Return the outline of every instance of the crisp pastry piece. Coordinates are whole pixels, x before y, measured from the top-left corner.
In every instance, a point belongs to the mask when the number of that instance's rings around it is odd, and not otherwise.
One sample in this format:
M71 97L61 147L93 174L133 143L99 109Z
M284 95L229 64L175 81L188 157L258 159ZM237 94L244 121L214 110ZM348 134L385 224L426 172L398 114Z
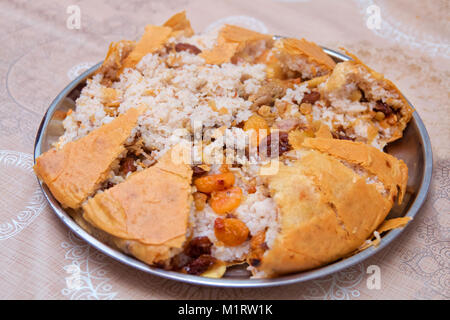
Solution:
M145 31L142 37L136 44L134 48L130 53L125 59L122 66L122 71L126 68L134 68L143 57L148 54L153 53L161 49L166 41L168 40L172 33L172 27L148 25L145 27Z
M275 44L277 57L281 62L286 73L290 71L293 72L298 73L302 79L310 79L328 74L332 71L336 64L332 58L330 57L317 45L304 39L285 38L277 40Z
M139 258L145 257L145 261L151 264L158 261L148 257L168 257L171 249L180 249L185 240L188 217L192 200L191 189L191 183L192 171L189 165L182 163L175 163L172 159L172 154L169 150L154 166L135 173L128 177L126 181L97 194L83 205L83 218L94 226L119 239L115 240L119 245L125 243L129 252Z
M189 21L186 17L185 10L169 18L162 26L146 25L144 34L138 42L124 40L111 43L106 57L101 67L97 70L95 74L103 74L102 84L109 85L113 82L119 80L119 77L125 68L134 68L144 56L162 49L163 45L172 37L185 36L191 36L194 34Z
M225 25L219 32L216 45L210 50L204 51L199 55L204 58L207 64L219 64L231 62L233 58L240 59L251 62L256 59L267 49L271 48L273 41L271 35L259 33L251 30L236 26L230 25Z
M91 132L86 136L75 141L66 143L61 149L52 149L46 152L37 158L34 170L39 178L47 185L54 196L60 202L63 207L78 208L85 199L94 193L97 189L107 178L112 166L125 149L124 144L129 137L133 128L135 127L139 116L143 109L138 109L132 108L109 123L104 125L98 129Z
M102 85L111 85L111 83L118 80L123 68L124 61L133 50L136 45L135 41L122 40L117 42L111 42L106 56L102 64L98 70L94 74L103 74Z
M347 135L364 140L369 143L374 141L382 147L388 143L401 138L404 130L411 118L413 111L409 104L395 85L381 74L374 71L364 64L355 56L347 52L353 59L338 64L326 81L319 85L319 91L322 97L330 106L330 111L341 114L345 113L349 119L353 116L354 120L342 126L340 131L346 131Z
M173 37L177 37L181 35L186 37L190 37L194 35L194 31L191 26L190 21L187 19L185 10L174 15L166 21L163 25L163 26L172 28L172 32L171 36Z
M170 268L170 259L175 255L181 251L179 248L184 241L184 237L179 237L160 245L152 245L144 244L138 241L122 239L114 236L92 225L83 218L82 210L71 210L69 212L74 221L90 234L99 240L109 245L117 248L127 254L131 255L148 264L163 267Z
M268 178L270 191L278 207L280 230L269 250L265 252L256 270L270 276L300 271L320 266L344 257L358 249L385 219L391 208L395 199L402 200L407 178L407 168L404 162L363 143L322 138L307 138L304 142L305 147L299 159L288 165L281 164L278 173Z

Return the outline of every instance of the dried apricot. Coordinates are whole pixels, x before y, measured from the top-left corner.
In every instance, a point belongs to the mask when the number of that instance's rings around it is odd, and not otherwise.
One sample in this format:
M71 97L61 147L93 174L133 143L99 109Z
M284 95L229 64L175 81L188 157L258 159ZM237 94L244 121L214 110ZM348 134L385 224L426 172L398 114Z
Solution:
M210 205L214 212L218 214L224 214L229 213L236 209L241 203L243 194L241 188L237 187L233 187L223 191L218 191L212 192L211 196Z
M237 246L245 242L248 238L249 234L249 230L245 223L238 219L234 218L226 218L224 219L220 218L216 218L214 225L214 231L217 239L222 242L227 246Z
M205 193L210 193L214 191L218 191L227 189L234 185L235 179L234 174L230 172L223 173L210 175L209 175L198 178L194 181L194 185L195 185L198 191Z
M254 131L252 135L252 141L251 141L254 146L258 145L262 138L263 138L268 134L269 128L267 122L264 118L260 116L255 114L256 115L252 115L244 124L244 128L243 126L244 131L247 131L254 130Z

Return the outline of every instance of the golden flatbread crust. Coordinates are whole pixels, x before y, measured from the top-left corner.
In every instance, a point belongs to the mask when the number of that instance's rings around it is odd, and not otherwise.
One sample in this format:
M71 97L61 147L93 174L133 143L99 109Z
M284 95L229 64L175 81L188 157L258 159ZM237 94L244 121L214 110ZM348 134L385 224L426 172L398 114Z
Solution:
M367 183L365 178L344 164L342 160L352 163L359 164L369 171L380 172L379 161L388 159L392 166L386 170L396 177L392 181L401 182L400 189L404 190L406 183L401 172L400 178L397 174L397 170L404 171L402 162L392 157L381 156L382 152L370 146L353 142L322 138L305 138L304 145L310 149L303 149L300 159L288 165L281 164L278 173L267 178L272 197L277 205L280 231L270 248L265 254L257 270L262 271L269 277L315 268L347 256L359 248L373 233L385 219L393 205L392 195L397 195L397 187L389 195L385 195L373 184ZM334 148L346 150L350 147L351 152L335 155ZM374 161L361 161L361 155L371 156ZM321 149L323 145L327 146L332 145L329 153ZM354 144L357 153L347 144ZM360 148L367 150L361 153Z
M398 203L402 202L406 190L406 186L408 178L408 169L406 165L403 161L396 158L375 148L360 142L354 142L346 140L315 138L316 139L308 138L303 141L303 146L309 148L325 153L329 154L335 157L360 166L367 170L371 174L376 175L389 191L392 197L398 197Z
M312 72L315 76L319 74L319 70L314 66L316 65L326 71L324 73L331 72L336 65L335 61L322 50L317 44L308 41L304 39L284 38L276 41L275 46L279 51L282 57L285 56L294 59L298 56L305 58L311 63Z
M136 109L132 108L109 123L91 132L86 136L75 141L66 143L61 149L52 149L46 152L37 158L34 166L34 170L37 175L49 188L54 197L60 202L63 207L78 208L85 199L96 191L100 184L106 180L113 164L121 153L125 150L124 144L130 135L137 122L139 116L144 109Z
M179 237L160 245L151 245L145 244L132 240L121 239L95 227L84 219L81 210L76 211L72 210L69 213L76 223L82 227L87 232L105 244L115 247L127 254L129 254L150 265L157 265L161 267L170 267L170 260L173 256L182 251L181 248L184 242L184 237Z
M127 240L134 240L144 244L153 245L161 245L177 238L181 239L185 236L192 198L190 185L191 183L192 171L189 165L182 163L173 163L170 151L153 166L135 173L128 177L126 181L98 194L83 204L83 218L96 227L119 238Z
M217 65L229 62L237 54L253 43L261 40L271 42L273 36L256 32L255 31L232 25L225 25L219 32L216 45L210 50L203 51L200 55L204 59L207 64L217 64Z

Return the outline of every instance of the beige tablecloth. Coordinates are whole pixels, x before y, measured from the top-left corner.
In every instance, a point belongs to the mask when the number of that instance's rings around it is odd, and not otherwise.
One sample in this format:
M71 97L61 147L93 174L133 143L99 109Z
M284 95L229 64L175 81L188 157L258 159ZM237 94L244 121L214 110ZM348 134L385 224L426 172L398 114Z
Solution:
M271 299L450 299L450 177L450 110L449 105L450 9L448 0L260 0L231 0L227 1L183 0L154 1L142 0L92 1L84 0L44 1L9 0L0 2L0 266L0 298L81 299L132 299L189 298L210 299L214 298ZM331 48L345 47L357 54L362 60L394 81L415 106L426 125L433 145L434 167L432 186L427 202L417 217L394 243L371 258L349 269L321 279L283 287L259 289L221 289L197 287L155 277L113 261L79 239L63 225L46 204L31 168L34 139L40 120L52 100L64 86L81 72L104 57L109 41L138 38L147 23L159 24L174 13L186 8L195 30L200 31L222 23L232 23L274 34L304 37ZM367 285L370 275L367 271L370 265L378 265L381 273L381 289L374 289ZM80 29L76 29L70 17L78 8L81 14ZM80 270L78 286L72 284L74 270Z

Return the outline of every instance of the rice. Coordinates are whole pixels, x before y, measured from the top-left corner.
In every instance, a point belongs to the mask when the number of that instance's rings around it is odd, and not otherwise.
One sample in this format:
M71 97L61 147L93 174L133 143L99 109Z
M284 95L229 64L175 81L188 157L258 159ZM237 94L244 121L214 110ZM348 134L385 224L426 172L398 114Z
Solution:
M279 230L276 204L262 185L257 187L257 192L250 194L245 193L245 199L234 213L237 218L244 222L250 231L250 235L255 235L261 231L266 231L266 245L270 248ZM232 247L220 245L214 233L214 222L218 216L207 203L202 211L196 211L194 206L191 211L190 221L191 231L190 236L195 237L207 236L215 245L212 250L212 256L223 261L241 261L245 259L250 249L250 241L248 240L240 245ZM237 181L237 186L241 183Z

